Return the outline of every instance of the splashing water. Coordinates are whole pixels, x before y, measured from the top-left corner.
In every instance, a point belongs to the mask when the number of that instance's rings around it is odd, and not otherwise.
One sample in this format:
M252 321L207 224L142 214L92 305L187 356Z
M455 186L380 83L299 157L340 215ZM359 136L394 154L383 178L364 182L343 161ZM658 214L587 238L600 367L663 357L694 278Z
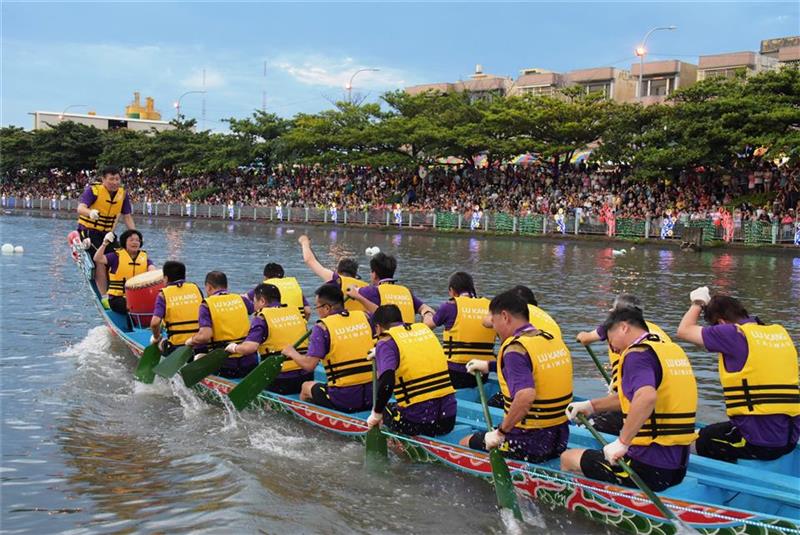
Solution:
M501 519L506 529L505 533L509 535L522 535L523 531L522 527L522 523L515 518L514 513L511 509L501 508L500 513Z
M134 380L133 394L136 396L140 395L145 396L151 395L158 396L170 396L173 392L170 383L164 380L157 375L153 383L149 384L144 383Z
M79 362L82 366L91 358L105 356L108 352L111 342L108 330L105 326L97 326L90 329L85 338L74 344L68 346L63 350L54 355L58 357L78 357Z
M179 400L183 409L184 416L188 418L199 414L205 411L208 406L204 404L201 400L194 395L190 389L186 387L180 374L173 376L170 380L170 385L173 393Z
M229 396L223 394L216 390L214 392L220 400L224 409L225 419L225 423L221 431L224 432L229 432L237 428L238 412L228 397Z

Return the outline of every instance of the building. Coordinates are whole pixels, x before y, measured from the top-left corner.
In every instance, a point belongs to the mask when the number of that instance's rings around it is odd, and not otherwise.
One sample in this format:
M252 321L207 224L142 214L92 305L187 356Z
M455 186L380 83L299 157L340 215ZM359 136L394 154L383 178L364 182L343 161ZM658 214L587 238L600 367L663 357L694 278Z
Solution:
M562 74L539 69L523 69L520 76L515 82L509 91L509 95L520 96L529 94L534 95L544 95L551 96L556 95L559 90L565 86Z
M635 96L636 82L631 77L629 72L611 67L600 67L598 68L582 69L569 72L565 77L568 85L582 87L586 93L602 93L606 98L621 102L625 102L633 100Z
M697 65L675 60L664 60L666 61L645 62L642 74L642 86L637 93L637 100L645 104L661 103L676 90L693 85L697 80ZM640 71L640 63L634 63L631 69L631 74L637 85Z
M473 75L466 81L425 84L415 86L411 86L405 89L406 92L413 95L419 94L429 90L444 92L458 91L467 93L471 101L490 101L495 98L507 96L513 85L513 81L511 78L487 74L483 73L482 65L477 64Z
M146 97L146 104L143 108L140 103L140 92L134 92L134 100L125 109L125 116L131 119L136 119L153 120L157 121L161 120L161 115L154 107L154 99L151 97Z
M45 111L36 111L31 113L34 117L33 130L48 129L63 121L70 121L89 126L93 126L101 130L129 129L128 130L149 132L153 130L157 131L174 130L175 126L166 121L138 119L114 116L100 116L92 112L85 114L53 112Z
M775 70L778 66L778 59L753 52L734 52L720 54L700 56L698 64L697 77L698 81L718 77L730 78L737 75L750 76L764 71Z

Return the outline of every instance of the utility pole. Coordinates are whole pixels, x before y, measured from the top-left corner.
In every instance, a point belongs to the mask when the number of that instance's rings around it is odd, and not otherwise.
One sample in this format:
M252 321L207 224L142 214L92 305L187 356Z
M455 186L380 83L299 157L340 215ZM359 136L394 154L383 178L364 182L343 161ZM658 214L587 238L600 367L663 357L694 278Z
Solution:
M202 100L201 121L201 129L204 130L206 129L206 100L205 96L206 92L206 69L203 67L202 76L203 96Z
M267 63L268 62L264 61L263 68L264 84L264 88L262 91L262 112L266 113L266 91L265 87L266 87L267 65Z

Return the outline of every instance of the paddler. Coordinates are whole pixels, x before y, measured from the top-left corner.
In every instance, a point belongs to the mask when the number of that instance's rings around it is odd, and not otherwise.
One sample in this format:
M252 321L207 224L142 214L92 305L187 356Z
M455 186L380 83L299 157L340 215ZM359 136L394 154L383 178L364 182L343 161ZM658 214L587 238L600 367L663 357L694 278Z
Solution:
M621 411L608 411L594 416L594 425L597 430L609 434L618 435L623 425L623 417ZM619 378L619 364L620 354L614 351L608 342L608 356L611 369L611 382L608 386L608 394L612 399L617 397ZM633 308L643 312L643 305L637 296L627 293L621 293L616 296L609 312L622 308ZM595 330L587 332L579 332L576 337L577 341L585 346L598 341L608 341L604 324L600 324ZM668 342L672 341L662 328L650 321L646 321L647 330L652 334L656 335L663 341ZM576 407L588 403L588 401L575 402Z
M176 348L184 345L185 341L199 331L199 309L203 299L203 294L195 283L186 281L186 268L183 263L176 261L166 261L162 268L166 285L159 293L156 298L150 328L152 332L151 343L160 343L162 336L162 321L168 334L166 340L161 346L162 353L167 354Z
M249 315L253 313L253 303L246 297L228 292L228 283L226 274L220 271L211 271L206 275L205 284L206 297L199 309L199 331L186 341L185 346L196 347L207 344L210 350L227 348L229 344L243 342L249 333ZM256 353L245 355L233 352L225 361L218 374L224 378L243 378L258 364L258 357Z
M483 320L489 313L489 299L477 296L472 276L465 272L457 272L451 275L448 284L449 299L440 305L434 315L426 314L423 318L424 323L431 329L443 325L442 341L453 388L474 388L476 384L475 376L466 370L466 363L474 359L490 361L495 360L494 345L496 334L492 328L483 325Z
M225 348L228 352L249 355L258 352L262 359L268 355L277 354L285 347L292 344L304 336L307 330L306 320L296 308L282 304L280 291L276 285L262 283L255 287L253 304L256 311L250 321L250 327L245 341L240 343L231 343ZM304 371L293 359L286 359L282 365L281 372L267 389L283 395L300 393L303 383L314 380L314 371ZM305 341L298 349L299 354L305 354L309 343Z
M691 305L678 327L677 337L719 354L719 372L729 421L709 425L700 429L696 447L697 454L734 463L739 459L773 460L793 451L800 435L800 383L798 379L798 356L796 347L784 327L778 324L765 325L758 318L750 316L740 301L732 297L718 294L711 297L706 286L692 291L690 295ZM702 312L708 325L703 328L697 323Z
M146 252L140 248L143 244L143 236L137 229L127 229L120 237L120 248L106 254L106 249L114 240L113 232L108 232L96 252L93 259L96 266L95 273L102 272L108 269L108 303L111 310L123 314L128 314L127 303L125 297L125 282L137 275L156 269ZM99 288L100 281L96 279Z
M467 371L486 373L496 370L504 403L504 417L496 429L467 436L459 442L469 448L484 450L498 448L506 456L531 462L540 462L558 457L568 446L569 429L564 411L572 399L573 382L571 354L561 339L545 331L538 330L530 323L527 303L512 289L496 296L489 305L495 331L503 341L496 362L474 359L467 364Z
M415 314L419 313L424 320L426 315L432 315L436 312L430 307L414 296L410 289L402 285L396 283L394 277L397 266L397 260L392 256L379 252L370 259L370 272L371 285L358 288L358 293L369 301L378 306L385 304L396 304L400 309L405 323L413 323L415 319Z
M298 238L302 251L303 259L307 266L320 278L327 284L333 284L340 287L345 294L348 287L354 286L358 288L366 287L368 283L358 278L358 262L352 258L341 258L337 264L336 270L332 270L325 267L318 261L311 248L310 240L307 235L303 235ZM350 299L345 302L345 308L348 310L365 310L364 306L354 299Z
M530 321L537 329L544 330L561 338L562 336L560 327L554 319L546 312L538 306L538 302L533 291L529 287L522 285L518 285L511 289L528 304L529 315ZM492 324L492 318L491 314L487 314L482 322L485 327L491 328Z
M315 307L320 319L312 328L307 354L303 355L289 344L281 352L307 372L313 372L319 362L323 362L328 384L309 381L303 384L300 396L302 400L312 402L318 405L349 413L370 409L372 404L372 368L367 356L374 344L372 327L367 313L360 311L347 311L344 307L344 296L340 288L326 283L316 290Z
M456 404L455 391L451 384L445 354L435 334L422 323L404 324L399 308L394 304L379 306L373 317L378 339L375 349L378 389L377 399L373 410L367 421L370 428L383 423L391 430L409 435L421 435L436 436L446 434L453 430L456 419ZM388 403L392 395L396 398L396 403Z
M279 288L282 298L282 304L295 307L307 319L311 316L311 308L304 295L301 287L295 277L286 277L284 269L280 264L274 263L267 263L264 268L263 273L264 279L262 284L271 284ZM246 296L251 302L254 298L254 289L247 292Z
M585 404L570 404L565 414L573 421L579 412L588 417L596 413L621 410L625 418L619 437L601 450L571 449L561 455L561 469L579 473L591 478L629 487L637 486L616 462L621 459L627 460L631 467L652 490L660 491L679 483L684 479L688 465L690 445L695 439L695 415L697 407L697 387L691 365L682 348L675 343L662 341L649 332L640 308L623 307L613 310L604 325L610 346L620 353L619 368L619 387L616 399L610 396L593 399Z

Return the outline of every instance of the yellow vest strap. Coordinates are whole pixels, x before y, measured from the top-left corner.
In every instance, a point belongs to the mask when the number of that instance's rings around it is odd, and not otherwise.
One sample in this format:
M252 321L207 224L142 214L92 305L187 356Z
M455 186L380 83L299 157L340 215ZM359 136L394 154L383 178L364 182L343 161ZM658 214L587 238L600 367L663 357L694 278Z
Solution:
M354 366L355 364L367 362L365 358L358 358L349 360L336 362L335 363L329 362L324 365L328 380L331 382L335 382L339 379L352 375L355 375L360 373L371 372L372 368L371 364L368 363L361 366ZM341 369L345 367L348 369Z
M438 390L451 384L448 370L439 372L420 377L409 381L404 381L401 376L395 388L398 393L396 396L398 403L413 403L412 399L421 395Z

